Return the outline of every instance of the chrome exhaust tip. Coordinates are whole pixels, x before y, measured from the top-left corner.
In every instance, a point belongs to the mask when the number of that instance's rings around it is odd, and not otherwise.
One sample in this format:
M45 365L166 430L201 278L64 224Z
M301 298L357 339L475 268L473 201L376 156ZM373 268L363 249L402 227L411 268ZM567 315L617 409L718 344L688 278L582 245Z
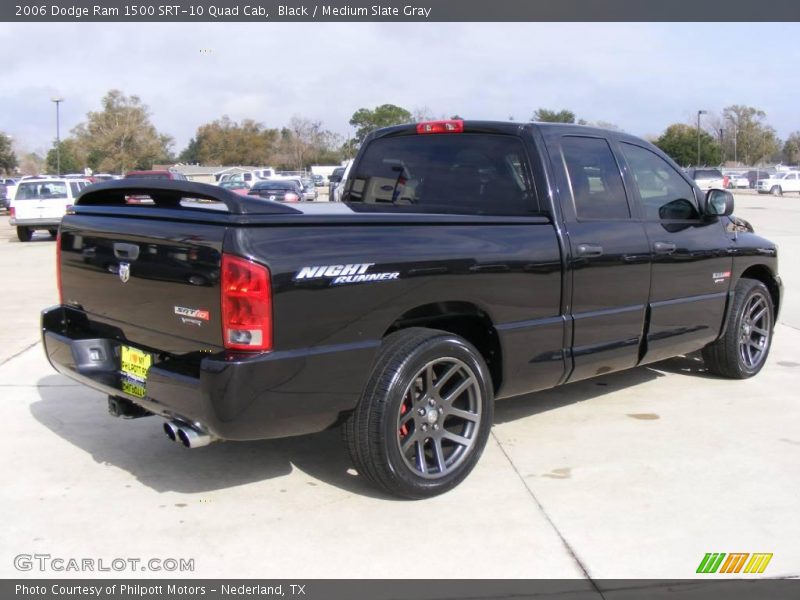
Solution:
M192 449L209 445L213 440L209 434L195 428L182 424L180 424L177 429L177 434L178 440L184 447Z
M174 442L178 441L178 427L176 423L168 421L163 423L163 429L166 435L170 440Z

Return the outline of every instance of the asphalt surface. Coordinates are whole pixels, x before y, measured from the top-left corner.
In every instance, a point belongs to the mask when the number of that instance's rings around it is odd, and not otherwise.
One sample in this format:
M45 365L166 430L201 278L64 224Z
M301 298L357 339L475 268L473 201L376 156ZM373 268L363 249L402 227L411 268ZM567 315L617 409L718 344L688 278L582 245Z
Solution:
M741 383L707 376L698 358L684 357L498 403L492 436L474 473L453 492L428 501L408 502L384 497L354 473L336 431L291 439L246 443L221 443L189 451L165 439L159 417L125 421L106 415L106 398L53 372L38 341L38 312L56 301L53 240L41 233L30 243L20 243L0 215L0 277L4 309L0 329L0 389L6 432L0 439L0 511L5 519L0 544L0 577L163 576L320 578L371 577L456 578L691 578L706 552L768 552L774 555L764 576L800 576L800 521L797 502L800 477L800 260L800 195L778 198L737 194L737 214L753 223L757 231L779 242L786 296L769 361L759 376ZM193 572L133 571L92 572L18 571L13 557L24 553L110 561L115 558L195 559Z

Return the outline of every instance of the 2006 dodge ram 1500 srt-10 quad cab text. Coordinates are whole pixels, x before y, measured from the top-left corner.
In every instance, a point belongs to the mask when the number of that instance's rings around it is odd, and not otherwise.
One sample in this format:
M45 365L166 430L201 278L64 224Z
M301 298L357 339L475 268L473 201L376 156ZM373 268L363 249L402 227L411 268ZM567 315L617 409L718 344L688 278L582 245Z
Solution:
M393 495L423 498L450 490L466 477L480 457L490 431L495 401L700 350L711 373L742 379L757 374L767 358L782 292L775 245L755 234L749 224L732 216L733 198L727 190L700 191L660 149L628 134L570 125L502 123L452 120L391 127L373 132L361 146L343 190L343 204L290 205L242 196L217 187L185 182L121 180L88 187L62 222L57 246L60 305L42 312L45 353L56 370L108 395L111 414L129 417L161 414L167 436L191 448L219 440L252 440L305 434L340 426L358 472Z

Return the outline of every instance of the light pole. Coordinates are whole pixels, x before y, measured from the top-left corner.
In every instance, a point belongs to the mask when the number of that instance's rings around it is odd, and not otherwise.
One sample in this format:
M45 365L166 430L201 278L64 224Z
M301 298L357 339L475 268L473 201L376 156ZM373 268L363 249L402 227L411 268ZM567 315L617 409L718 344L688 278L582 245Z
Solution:
M701 145L700 130L700 118L701 114L705 114L708 112L705 110L698 110L697 115L697 166L700 167L700 154L701 150L700 145Z
M60 114L59 107L60 103L64 101L64 97L54 97L50 100L56 104L56 122L57 130L56 147L57 169L57 175L60 176Z

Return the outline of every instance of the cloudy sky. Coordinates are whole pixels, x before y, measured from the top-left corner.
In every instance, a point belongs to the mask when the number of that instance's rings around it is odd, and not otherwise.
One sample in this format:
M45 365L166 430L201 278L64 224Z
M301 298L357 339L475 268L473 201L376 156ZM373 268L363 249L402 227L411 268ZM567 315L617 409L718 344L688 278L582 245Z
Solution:
M734 102L760 107L782 138L800 127L799 80L793 68L800 60L800 24L541 24L537 23L487 24L426 23L422 24L224 23L188 24L5 24L0 24L0 45L4 55L0 93L0 128L27 150L44 150L55 136L55 109L49 98L61 95L62 137L100 103L101 97L112 88L139 95L150 108L157 129L175 138L175 150L182 150L199 125L227 114L234 119L252 118L272 127L281 127L295 114L323 121L326 127L345 136L353 133L347 121L356 109L392 102L412 110L424 106L436 114L459 114L467 118L528 120L537 107L568 108L586 120L611 122L636 135L659 134L670 122L691 122L699 108L717 112Z

